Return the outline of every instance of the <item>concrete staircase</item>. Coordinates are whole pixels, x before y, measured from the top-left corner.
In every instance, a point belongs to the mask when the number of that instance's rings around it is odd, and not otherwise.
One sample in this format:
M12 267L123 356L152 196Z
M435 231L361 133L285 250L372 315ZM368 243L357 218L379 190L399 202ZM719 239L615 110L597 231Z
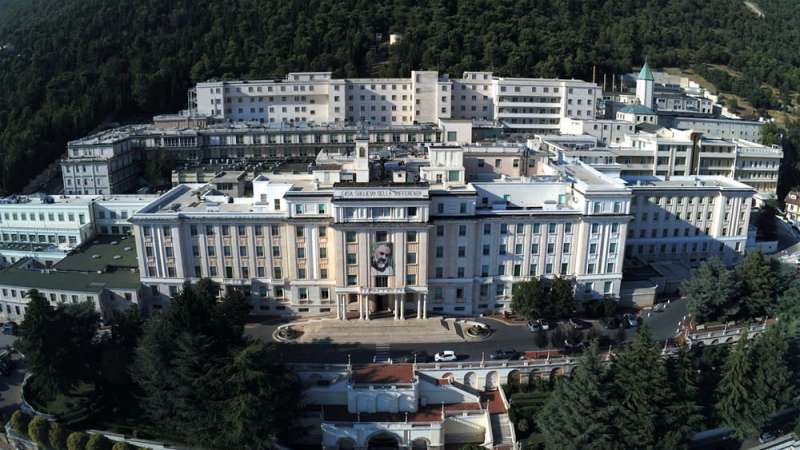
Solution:
M515 441L512 422L511 424L508 414L491 414L490 419L492 428L493 440L493 444L495 448L509 448L513 447Z

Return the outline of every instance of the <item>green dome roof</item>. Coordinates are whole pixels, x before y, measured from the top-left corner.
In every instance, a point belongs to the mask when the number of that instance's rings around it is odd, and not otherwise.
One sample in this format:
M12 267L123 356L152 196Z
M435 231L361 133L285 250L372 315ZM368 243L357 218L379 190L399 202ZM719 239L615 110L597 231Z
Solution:
M645 62L639 74L638 79L641 80L653 81L654 79L652 72L647 62Z

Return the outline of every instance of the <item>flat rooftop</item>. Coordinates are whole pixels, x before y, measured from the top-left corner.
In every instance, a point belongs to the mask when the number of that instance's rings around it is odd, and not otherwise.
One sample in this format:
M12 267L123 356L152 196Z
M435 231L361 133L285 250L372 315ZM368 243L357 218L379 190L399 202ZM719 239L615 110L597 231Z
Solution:
M80 292L99 293L105 288L112 289L123 289L136 290L140 285L139 273L131 269L119 269L112 272L101 273L85 272L65 272L53 270L46 271L22 269L16 265L0 271L0 285L17 287L24 290L33 289L43 290L51 289Z
M666 179L656 176L625 176L621 177L630 188L689 188L706 189L710 188L741 189L752 190L753 188L747 185L729 178L720 176L677 176Z
M353 366L352 373L352 381L357 384L408 384L414 382L414 372L412 364L369 364L360 366Z
M101 235L96 237L87 244L69 254L54 266L58 271L90 272L107 271L111 268L123 268L134 269L138 267L135 240L132 236Z

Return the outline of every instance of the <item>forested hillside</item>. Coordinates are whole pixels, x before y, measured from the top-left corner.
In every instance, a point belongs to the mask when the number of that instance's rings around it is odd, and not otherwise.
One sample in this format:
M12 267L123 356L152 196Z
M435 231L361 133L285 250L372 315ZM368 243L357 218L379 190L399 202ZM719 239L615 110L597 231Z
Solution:
M764 82L787 91L800 91L800 4L794 0L759 0L766 17L758 18L739 1L715 0L279 0L0 0L0 49L0 77L0 192L20 189L34 174L63 153L66 141L88 132L99 124L159 112L174 111L185 107L186 89L195 81L215 77L280 76L291 70L330 70L340 76L406 76L411 69L433 69L457 75L466 70L491 70L501 75L591 78L593 65L599 75L630 70L647 57L653 67L670 66L690 67L700 63L724 64L738 70L755 87ZM390 31L404 34L401 44L390 47L386 44Z

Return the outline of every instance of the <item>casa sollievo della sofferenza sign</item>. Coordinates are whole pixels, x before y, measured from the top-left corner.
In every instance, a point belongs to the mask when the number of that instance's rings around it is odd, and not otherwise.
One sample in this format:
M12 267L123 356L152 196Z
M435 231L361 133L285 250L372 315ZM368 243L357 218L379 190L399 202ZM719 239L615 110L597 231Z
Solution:
M391 188L382 189L334 189L334 198L351 199L381 199L404 198L418 198L423 199L428 197L428 193L427 189L423 188L412 189L408 188Z

